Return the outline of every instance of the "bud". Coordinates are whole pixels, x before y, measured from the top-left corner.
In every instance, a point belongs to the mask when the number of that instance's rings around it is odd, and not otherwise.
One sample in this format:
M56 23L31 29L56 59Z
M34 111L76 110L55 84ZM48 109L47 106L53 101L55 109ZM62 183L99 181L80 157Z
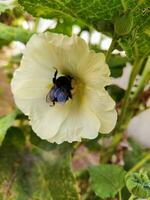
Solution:
M125 13L127 14L123 14L122 16L117 16L114 21L114 30L116 34L120 36L127 35L129 33L130 33L131 30L133 26L133 17L132 13Z
M147 174L143 172L139 173L133 173L127 176L126 179L126 185L131 194L136 195L134 196L142 198L146 198L150 197L150 180Z

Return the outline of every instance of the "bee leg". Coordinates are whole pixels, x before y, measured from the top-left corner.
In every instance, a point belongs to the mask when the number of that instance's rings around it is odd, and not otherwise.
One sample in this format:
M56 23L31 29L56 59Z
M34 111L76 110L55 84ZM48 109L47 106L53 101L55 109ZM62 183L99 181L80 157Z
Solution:
M50 100L49 97L49 92L46 96L46 101L48 104Z
M50 104L50 107L53 107L55 104L55 99L54 101L53 99L52 104Z
M68 97L72 99L72 96L71 91L68 96Z
M58 71L56 70L54 76L53 81L54 85L56 82Z
M53 107L55 105L55 101L50 102L53 103L48 106Z

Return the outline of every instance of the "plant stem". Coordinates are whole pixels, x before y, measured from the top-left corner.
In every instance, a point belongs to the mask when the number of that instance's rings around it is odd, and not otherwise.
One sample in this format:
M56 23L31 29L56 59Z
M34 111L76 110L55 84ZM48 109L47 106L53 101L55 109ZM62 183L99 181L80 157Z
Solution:
M144 68L143 72L141 76L141 79L137 88L132 97L132 101L134 101L142 90L143 90L145 86L148 82L150 79L150 57L149 57Z
M132 193L129 199L130 200L135 200L135 197Z
M107 163L110 159L117 146L123 137L123 132L126 128L129 122L133 115L133 114L132 110L128 110L129 101L131 90L135 80L136 76L138 73L140 69L143 62L144 58L140 59L137 59L134 64L133 67L130 77L128 87L126 92L122 109L118 123L116 127L113 132L112 144L111 145L108 150L105 150L101 155L101 162L103 163ZM128 113L127 115L127 111L129 111Z
M122 199L121 189L118 194L119 194L119 200L123 200Z
M117 37L114 35L112 39L112 41L106 55L106 61L108 61L112 51L113 51L115 44L117 40Z
M116 126L117 130L121 130L120 129L121 126L127 111L128 106L129 102L130 95L132 87L134 83L136 76L138 73L140 69L143 62L143 58L135 60L132 70L129 81L128 86L128 87L125 94L124 101L120 116L117 127Z
M145 154L147 155L141 160L132 168L131 168L127 174L132 173L138 170L149 160L150 160L150 153L147 153L149 154Z
M34 28L34 32L37 32L38 30L38 29L40 18L36 18Z
M122 5L125 12L127 11L127 7L126 2L125 0L121 0Z

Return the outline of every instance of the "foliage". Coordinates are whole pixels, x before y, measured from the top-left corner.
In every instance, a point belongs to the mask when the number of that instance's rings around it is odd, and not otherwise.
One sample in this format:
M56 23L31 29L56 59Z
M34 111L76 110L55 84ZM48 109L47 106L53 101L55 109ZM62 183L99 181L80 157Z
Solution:
M0 144L1 144L4 138L8 128L12 125L16 117L17 113L17 111L13 111L13 112L5 116L1 117L0 118Z
M11 27L6 25L2 23L0 23L0 39L2 39L6 41L10 42L14 40L15 41L19 41L25 43L26 43L32 34L33 33L28 32L23 29L19 27L18 28L16 27Z
M48 26L43 30L47 31L72 35L75 25L79 29L77 34L80 36L87 32L89 38L88 42L90 47L97 52L102 52L106 54L106 60L110 69L111 77L116 78L121 78L125 67L130 63L132 69L127 90L125 90L116 85L111 85L106 88L109 93L117 103L118 117L118 122L115 128L111 134L106 136L101 134L94 140L84 140L79 143L68 144L64 143L60 145L52 144L45 140L41 140L31 129L28 119L20 112L16 111L14 104L10 106L9 112L0 118L0 199L5 200L76 200L81 199L85 200L112 199L127 200L130 191L131 194L130 199L137 198L150 198L149 164L150 156L149 150L136 143L133 139L126 138L126 131L129 123L135 115L143 110L148 109L147 104L149 94L148 83L150 79L149 67L150 55L150 0L144 0L46 0L19 0L11 3L0 3L0 82L1 80L1 68L7 77L4 81L10 83L14 69L18 67L22 56L22 50L16 53L10 53L16 44L24 46L33 33L43 32L39 30L42 18L46 20L51 20L57 24L52 27ZM107 51L103 49L102 43L108 36L112 38L112 43ZM92 44L92 37L93 31L97 31L102 36L96 44ZM1 91L2 83L0 86L0 108L3 107L2 100L7 101L10 97L6 90L6 99ZM140 80L134 89L135 79L140 76ZM124 56L122 51L126 51ZM143 167L145 171L140 171ZM115 48L117 53L113 52ZM123 167L118 165L123 164Z
M75 200L79 199L76 191L75 182L74 178L70 169L70 154L71 152L69 147L65 147L66 150L62 157L60 153L62 147L56 150L55 155L53 151L49 153L45 152L34 146L31 146L30 141L26 141L26 138L22 132L20 128L11 127L8 132L3 142L3 144L0 148L0 185L0 195L1 199L38 199L40 200L45 199L51 200L52 199L60 199L64 200L67 199L71 200Z
M111 197L115 197L115 196L122 188L125 184L124 180L125 172L120 166L110 165L101 165L99 166L94 166L89 169L92 183L92 187L96 194L98 196L104 199Z

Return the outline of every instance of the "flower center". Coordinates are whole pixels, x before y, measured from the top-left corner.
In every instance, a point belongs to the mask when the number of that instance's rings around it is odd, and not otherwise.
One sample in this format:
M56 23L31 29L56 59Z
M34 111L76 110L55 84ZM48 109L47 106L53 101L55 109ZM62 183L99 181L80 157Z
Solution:
M57 78L57 70L54 75L53 82L54 85L52 87L46 97L46 102L48 103L52 103L54 106L56 102L60 103L64 103L70 98L72 98L72 95L71 90L73 89L72 86L72 80L74 79L69 76L61 76Z

